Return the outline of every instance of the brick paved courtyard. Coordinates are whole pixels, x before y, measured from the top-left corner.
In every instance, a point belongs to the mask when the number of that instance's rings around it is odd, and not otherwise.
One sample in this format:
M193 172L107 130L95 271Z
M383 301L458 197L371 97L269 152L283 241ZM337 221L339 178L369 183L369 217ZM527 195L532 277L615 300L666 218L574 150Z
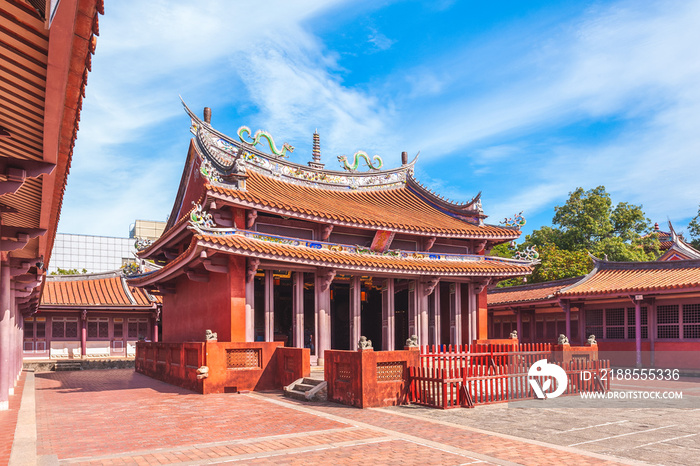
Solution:
M428 464L575 464L580 465L634 463L630 458L615 458L544 439L514 438L509 432L488 432L454 419L440 418L439 414L475 419L495 410L490 408L444 412L413 407L363 410L327 403L307 403L287 400L278 393L225 394L203 396L159 382L128 370L115 370L26 374L25 390L34 394L36 418L35 459L28 454L23 458L13 453L12 464L276 464ZM514 422L505 416L499 416L503 425Z

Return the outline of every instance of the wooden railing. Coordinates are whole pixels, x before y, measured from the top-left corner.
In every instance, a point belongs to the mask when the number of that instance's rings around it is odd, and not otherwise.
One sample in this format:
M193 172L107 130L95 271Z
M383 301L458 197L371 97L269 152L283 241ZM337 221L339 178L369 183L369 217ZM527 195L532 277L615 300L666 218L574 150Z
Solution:
M515 344L511 345L476 345L460 347L425 347L421 349L421 366L413 368L409 372L411 380L410 393L411 402L437 408L446 409L458 407L473 407L478 404L486 404L531 399L535 398L535 394L530 384L528 370L535 362L544 359L563 368L567 375L567 386L563 396L590 391L607 391L610 387L609 378L604 379L603 372L610 370L610 361L574 360L562 363L553 362L551 344ZM537 377L541 387L549 377ZM556 384L553 380L549 384Z

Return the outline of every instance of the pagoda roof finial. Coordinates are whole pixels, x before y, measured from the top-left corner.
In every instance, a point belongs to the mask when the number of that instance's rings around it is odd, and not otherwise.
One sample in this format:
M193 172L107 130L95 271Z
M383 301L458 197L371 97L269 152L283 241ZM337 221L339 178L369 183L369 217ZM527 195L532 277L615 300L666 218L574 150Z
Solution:
M321 162L320 141L320 137L318 133L317 128L313 135L312 161L308 162L308 165L313 168L321 169L325 166Z

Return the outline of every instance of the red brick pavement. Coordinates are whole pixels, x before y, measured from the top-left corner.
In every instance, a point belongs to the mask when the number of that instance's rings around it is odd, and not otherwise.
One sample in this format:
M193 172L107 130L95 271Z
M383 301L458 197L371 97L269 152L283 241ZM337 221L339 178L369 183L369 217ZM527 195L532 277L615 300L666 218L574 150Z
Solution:
M37 455L57 454L59 459L93 456L215 442L347 427L346 424L292 410L271 410L268 403L244 396L225 394L204 396L159 382L128 369L46 373L36 375Z
M25 381L25 375L23 371L19 382L15 389L15 394L9 397L9 409L4 411L0 411L0 465L7 465L9 462L17 421L18 414Z
M45 373L36 375L37 455L57 455L62 464L132 464L136 465L184 463L192 464L234 462L238 464L356 464L370 461L375 464L468 464L479 461L476 457L502 462L538 465L576 463L582 465L604 464L608 462L587 455L488 434L424 419L410 418L382 410L362 410L334 404L312 404L286 400L278 394L254 395L199 395L149 378L129 370Z

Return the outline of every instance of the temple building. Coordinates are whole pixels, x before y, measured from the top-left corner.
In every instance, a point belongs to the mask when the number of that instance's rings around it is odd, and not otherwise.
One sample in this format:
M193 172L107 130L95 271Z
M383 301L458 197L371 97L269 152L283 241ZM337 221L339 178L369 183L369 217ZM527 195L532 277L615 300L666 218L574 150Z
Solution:
M3 0L0 4L0 42L2 49L0 56L0 410L6 410L22 371L23 317L36 313L56 233L66 183L79 126L82 105L99 29L98 15L103 13L103 0L75 0L45 1Z
M24 360L46 359L119 358L134 357L136 344L138 340L158 341L158 323L160 315L160 297L151 296L143 290L129 286L122 270L112 272L76 275L53 275L47 276L37 313L24 318L23 354Z
M515 329L522 342L556 342L559 334L565 334L573 344L583 344L591 335L595 335L602 358L610 359L614 365L691 369L700 369L697 353L700 349L700 252L694 249L676 234L669 221L670 232L661 237L663 254L654 262L612 262L594 258L594 269L588 274L581 277L490 290L488 294L489 334L490 338L505 338Z
M212 128L209 108L201 119L185 107L191 119L192 138L175 202L163 235L140 251L140 258L163 266L158 270L131 276L129 283L163 297L163 342L201 341L207 328L217 333L220 341L284 341L286 345L311 348L312 358L322 365L325 349L355 349L361 335L370 339L376 349L402 348L410 335L417 335L420 344L460 344L487 338L486 286L501 279L531 274L532 261L490 257L488 253L495 244L511 241L521 235L516 221L502 226L486 225L479 195L463 205L446 200L421 185L413 176L417 156L411 162L404 151L399 168L384 169L381 157L358 151L351 160L344 156L338 157L342 170L328 170L322 162L319 135L314 133L312 159L306 166L290 162L285 156L294 149L286 143L279 150L270 134L241 127L233 139ZM265 143L270 153L257 148ZM360 162L369 170L359 171Z

